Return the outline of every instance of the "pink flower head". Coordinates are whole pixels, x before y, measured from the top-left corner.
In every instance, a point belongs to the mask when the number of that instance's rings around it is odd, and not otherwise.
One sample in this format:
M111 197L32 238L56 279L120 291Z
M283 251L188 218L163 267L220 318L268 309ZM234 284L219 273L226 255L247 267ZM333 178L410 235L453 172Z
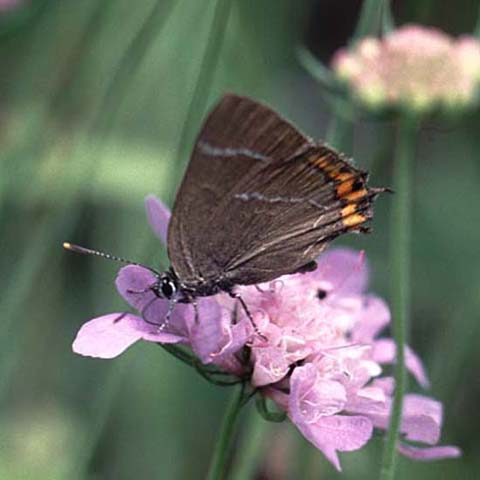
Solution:
M23 0L0 0L0 12L11 10L20 4L23 3Z
M213 363L225 371L240 376L249 375L252 386L275 401L308 440L324 453L336 468L341 469L337 453L359 449L370 439L374 428L387 429L394 386L392 378L382 376L382 364L395 362L395 345L389 338L377 338L390 320L390 312L384 300L366 292L368 281L368 268L363 254L340 247L321 255L316 271L304 274L287 275L267 284L237 287L237 291L246 303L258 328L266 339L256 335L249 319L228 294L198 299L199 314L196 319L191 305L176 304L167 326L160 328L170 307L168 300L159 299L149 288L156 281L155 273L143 266L130 265L120 269L116 281L118 292L140 314L116 313L95 318L82 326L73 344L74 352L100 358L113 358L139 340L160 343L178 343L188 346L203 363ZM399 449L404 455L425 460L459 456L457 447L437 447L442 421L442 408L440 403L428 397L412 394L405 396L401 429L404 440L431 445L425 448L401 443ZM146 199L147 214L154 232L165 243L169 212L154 196ZM426 387L428 380L420 360L412 350L406 349L407 367L421 385Z
M463 107L474 102L480 80L480 42L473 37L452 38L438 29L414 25L407 25L389 34L382 39L366 38L358 42L353 48L340 50L334 57L332 66L340 78L348 83L358 99L369 107L376 108L384 106L405 107L420 112L428 111L435 107Z

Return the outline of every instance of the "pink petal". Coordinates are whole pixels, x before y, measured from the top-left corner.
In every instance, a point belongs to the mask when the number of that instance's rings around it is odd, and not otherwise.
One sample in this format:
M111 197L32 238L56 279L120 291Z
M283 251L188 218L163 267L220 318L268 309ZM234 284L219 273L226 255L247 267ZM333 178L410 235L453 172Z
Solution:
M335 451L352 451L360 448L365 445L372 435L373 427L371 422L368 418L361 416L347 416L335 415L321 418L314 424L296 423L292 418L292 420L307 439L320 450L324 453L328 460L340 471L340 465Z
M394 392L395 382L393 377L382 377L374 380L373 379L372 385L373 387L377 387L381 389L384 393L384 394L388 396L392 396Z
M289 417L307 439L325 454L325 455L339 471L340 465L335 451L349 451L357 449L364 445L372 435L373 426L371 421L365 416L345 416L332 414L341 410L346 403L346 393L344 388L339 382L326 380L319 375L315 366L309 363L294 370L290 380L290 391L288 407Z
M343 410L347 399L345 387L337 381L325 379L320 376L316 367L313 364L309 363L303 366L295 368L290 379L290 392L289 409L292 417L296 423L313 423L318 422L319 418L333 415Z
M275 383L281 380L288 372L289 368L289 364L286 358L285 353L282 349L275 347L258 347L252 349L252 354L254 361L254 368L252 378L252 384L257 387Z
M154 294L150 289L157 281L156 275L150 270L141 266L135 265L128 265L119 269L115 282L117 289L120 294L131 306L140 311L147 305L149 301L153 298Z
M404 397L403 402L402 420L400 430L407 440L431 444L438 443L442 421L442 406L438 401L421 395L413 394L409 394ZM356 398L347 404L347 410L352 413L364 415L371 419L375 427L383 429L388 429L390 412L392 400L388 397L385 402L368 401L366 398Z
M458 447L454 446L442 446L422 448L399 443L397 446L399 452L408 457L417 460L421 460L426 461L460 457L462 453Z
M155 195L148 195L145 199L145 205L148 222L156 236L162 241L164 245L167 245L167 238L168 226L171 215L170 211L167 206L160 201Z
M261 393L267 397L271 398L277 405L281 410L286 411L288 410L289 402L289 395L286 393L274 387L268 386L261 389Z
M352 331L352 340L361 343L371 343L373 340L390 321L390 311L385 301L372 295L364 297L364 306L358 314L357 317L356 323Z
M156 333L153 327L144 322L142 318L132 314L114 313L92 319L81 327L73 343L73 352L86 356L106 359L115 357L124 352L127 348L140 339L166 343L177 343L183 338L162 332Z
M365 445L372 435L373 427L371 422L368 418L361 416L350 416L334 415L336 416L323 417L315 426L321 439L337 450L342 451L352 451L360 448Z
M441 403L431 398L422 395L414 394L409 394L404 397L403 406L401 431L404 433L406 439L430 444L435 444L439 440L443 414Z
M420 359L409 346L405 346L405 363L407 368L423 388L428 388L429 382L426 372ZM373 342L373 351L372 353L373 359L379 363L392 363L395 361L396 351L396 346L393 340L389 339L381 339Z
M318 269L312 274L331 284L335 293L352 294L358 294L363 292L367 288L369 274L368 269L364 255L360 252L346 248L334 248L328 250L318 258Z
M228 317L228 324L224 327L227 334L226 337L226 341L219 351L214 352L209 355L214 363L220 366L227 371L238 374L239 371L238 367L240 363L234 354L244 347L251 338L254 333L252 325L249 319L241 319L238 323L231 325L230 317ZM240 370L244 372L244 366Z
M189 339L191 347L203 363L219 362L223 363L226 357L240 349L246 342L251 334L243 320L236 325L232 325L230 314L228 310L222 308L214 298L203 298L197 301L198 315L198 323L192 322L189 331Z
M116 279L116 283L117 289L122 297L132 306L138 310L147 324L150 323L153 328L157 328L164 323L170 308L171 301L157 297L150 288L156 283L157 279L155 274L147 268L136 265L128 265L120 269ZM186 324L193 316L193 311L189 305L177 303L171 312L169 322L164 331L171 334L187 336L187 328Z
M340 462L337 453L335 449L329 445L320 445L320 444L316 447L324 454L328 461L330 461L337 471L341 471L342 470Z

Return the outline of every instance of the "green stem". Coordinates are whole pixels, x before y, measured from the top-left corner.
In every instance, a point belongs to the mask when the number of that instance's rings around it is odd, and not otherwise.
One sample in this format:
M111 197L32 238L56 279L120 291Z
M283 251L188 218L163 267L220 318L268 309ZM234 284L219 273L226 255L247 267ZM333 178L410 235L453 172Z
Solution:
M202 364L197 358L176 345L172 344L164 344L158 343L164 350L185 364L193 368L205 379L211 383L220 386L232 386L243 382L243 380L228 373L217 369L209 365ZM222 378L215 378L220 377Z
M332 70L325 65L306 48L302 46L298 47L296 52L298 61L301 65L318 83L322 88L330 92L335 93L338 91L339 87Z
M356 42L360 39L367 36L373 36L379 33L384 0L364 0L357 25L353 37L353 42Z
M393 188L395 192L392 209L390 237L392 292L391 296L392 308L392 330L396 345L395 391L389 426L384 450L381 476L381 480L393 480L395 473L397 453L396 447L401 421L403 397L407 386L407 374L405 366L404 351L409 321L410 307L410 238L412 187L412 167L415 151L416 136L418 128L418 118L412 114L404 113L399 120L397 146L394 161L394 169Z
M474 28L473 34L478 40L480 37L480 4L478 8L476 24Z
M211 461L207 477L207 480L222 480L226 469L226 465L229 457L229 453L233 437L234 427L243 403L244 389L244 383L240 387L236 387L235 391L233 392L223 418L214 452Z
M392 14L391 5L391 0L383 0L382 6L381 23L381 32L383 36L391 32L395 29L395 22Z
M354 117L353 112L351 118L346 118L341 114L343 99L339 98L333 105L333 114L327 129L325 136L325 140L328 144L341 151L351 156L353 152L353 139Z
M237 455L232 468L231 480L242 480L254 478L262 458L267 447L267 437L271 429L270 424L259 417L255 409L250 409L248 423L242 435L241 442L239 446Z

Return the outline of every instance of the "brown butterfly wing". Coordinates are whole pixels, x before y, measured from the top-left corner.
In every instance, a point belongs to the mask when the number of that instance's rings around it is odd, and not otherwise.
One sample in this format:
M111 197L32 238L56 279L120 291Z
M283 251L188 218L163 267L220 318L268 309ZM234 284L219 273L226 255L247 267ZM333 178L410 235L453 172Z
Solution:
M344 232L366 230L365 224L372 216L372 201L380 190L367 187L365 173L356 169L333 150L323 145L317 145L300 155L289 160L268 165L254 175L244 177L217 207L211 219L211 225L222 223L230 228L221 230L209 242L207 256L214 258L232 284L252 284L270 280L281 275L299 271L312 262L331 240Z
M249 99L230 95L223 99L209 117L200 135L174 207L168 240L169 254L172 265L180 279L186 283L196 283L200 280L220 282L225 285L258 283L301 270L313 261L330 240L349 230L360 230L372 214L371 203L378 190L367 188L365 173L356 169L333 150L323 145L316 145L270 109Z
M287 159L306 149L312 142L269 108L248 98L229 94L223 98L209 115L197 139L191 159L177 195L168 232L168 252L172 266L179 277L187 282L200 276L211 276L219 273L214 263L210 263L210 257L206 258L206 237L216 234L216 229L225 227L211 224L212 212L228 195L243 177L279 159Z

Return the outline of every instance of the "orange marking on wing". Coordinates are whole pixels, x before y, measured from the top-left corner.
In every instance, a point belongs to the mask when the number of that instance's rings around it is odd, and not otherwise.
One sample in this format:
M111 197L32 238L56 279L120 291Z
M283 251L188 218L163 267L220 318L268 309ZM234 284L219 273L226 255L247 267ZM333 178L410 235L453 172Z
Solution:
M343 224L347 227L352 227L362 223L365 222L367 218L364 215L360 214L354 214L343 219Z
M359 213L355 213L358 206L354 203L346 205L341 211L343 225L347 227L352 227L357 225L367 220L367 217Z
M335 179L341 182L347 181L348 180L354 178L354 175L351 173L339 173L336 177Z
M352 203L350 204L349 204L343 208L342 207L341 213L342 217L346 217L352 214L356 211L356 204Z
M335 165L330 162L329 162L324 165L323 170L327 173L329 177L334 178L334 175L339 172Z
M357 191L346 194L348 195L343 196L343 199L345 199L349 201L355 201L360 199L366 196L368 193L366 189L362 189Z
M353 184L354 180L352 178L351 180L345 181L340 184L336 189L337 194L339 197L343 197L351 192L352 192Z
M329 164L329 160L328 156L322 156L318 157L310 157L309 161L319 168L323 170L327 168Z

